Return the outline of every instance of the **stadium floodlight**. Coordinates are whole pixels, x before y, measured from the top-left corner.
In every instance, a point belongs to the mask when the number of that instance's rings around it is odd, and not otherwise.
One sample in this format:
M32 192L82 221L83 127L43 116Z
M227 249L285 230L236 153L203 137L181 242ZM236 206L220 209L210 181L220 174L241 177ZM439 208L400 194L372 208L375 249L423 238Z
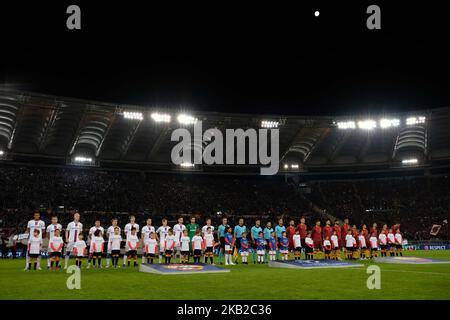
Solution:
M126 111L122 113L125 119L138 120L143 120L143 114L140 112L130 112Z
M416 164L418 163L418 159L416 158L412 158L410 159L406 159L402 160L402 164L407 165L412 164Z
M94 160L92 158L88 157L80 156L76 156L74 159L75 162L84 163L90 163Z
M287 165L286 163L284 166L284 169L288 169L289 167L288 163Z
M420 117L408 117L406 120L406 125L412 125L425 123L426 119L426 117L422 116L418 116Z
M3 156L4 155L4 151L2 150L0 150L0 156Z
M337 125L339 129L352 129L356 128L355 122L353 121L345 121L341 122L337 122Z
M181 124L187 125L196 123L197 121L198 120L194 117L186 114L179 114L177 118L178 122Z
M299 167L299 165L297 164L291 164L291 169L298 169Z
M156 122L161 122L170 123L171 119L171 115L169 114L161 114L156 112L151 114L151 118Z
M186 168L191 168L195 166L193 163L184 162L180 164L181 167Z
M380 127L383 128L396 127L400 125L400 120L398 119L380 119L379 122Z
M362 121L358 121L358 128L366 130L371 130L377 127L376 121L372 120L364 120Z
M262 120L261 123L261 127L264 128L278 128L279 124L279 122L277 121L266 120Z

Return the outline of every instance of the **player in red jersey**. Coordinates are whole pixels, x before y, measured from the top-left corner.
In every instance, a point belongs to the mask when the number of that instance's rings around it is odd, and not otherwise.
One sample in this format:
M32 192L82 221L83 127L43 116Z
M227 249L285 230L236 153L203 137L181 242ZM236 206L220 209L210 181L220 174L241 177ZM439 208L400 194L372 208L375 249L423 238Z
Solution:
M376 223L373 223L370 234L373 235L376 237L378 237L378 228Z
M343 245L345 246L346 242L346 236L348 232L349 228L350 230L349 219L345 217L344 222L341 227L341 236L342 236L341 240Z
M358 239L359 233L358 229L357 229L356 225L353 225L351 229L352 233L352 235L356 238L354 239Z
M307 234L307 226L305 222L305 218L302 217L300 220L300 224L296 227L298 228L301 239L301 242L302 248L305 248L305 241Z
M293 237L295 234L296 230L295 226L295 222L294 220L290 220L289 225L286 229L286 233L289 241L289 246L288 244L289 251L290 251L294 250L294 246Z
M392 233L395 235L400 228L400 224L399 223L395 223L392 227Z
M322 227L319 225L321 224L320 220L317 220L315 225L312 230L312 238L313 240L316 253L320 252L322 248Z
M361 233L364 237L366 241L367 244L369 240L369 231L366 225L367 224L363 224L362 226Z
M336 220L335 221L334 226L333 228L336 233L336 235L338 238L338 243L340 248L344 246L343 245L341 231L340 221L338 219Z
M327 222L326 220L326 224L323 228L323 237L325 240L328 236L328 239L330 239L333 233L333 227L331 227L331 222L328 218Z

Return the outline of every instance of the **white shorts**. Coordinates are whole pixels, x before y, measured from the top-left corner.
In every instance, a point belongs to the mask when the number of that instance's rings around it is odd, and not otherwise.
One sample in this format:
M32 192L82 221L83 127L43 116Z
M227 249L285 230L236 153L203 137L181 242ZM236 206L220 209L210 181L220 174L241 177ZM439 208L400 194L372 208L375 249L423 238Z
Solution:
M265 254L265 250L257 250L257 255L264 255Z
M288 250L280 250L280 253L283 254L288 254Z
M243 257L245 257L249 255L250 254L246 251L242 251L244 252L240 252L240 255Z
M75 242L69 242L68 244L67 242L66 251L67 252L72 252L74 248Z
M271 255L276 255L276 251L274 250L270 250L269 253Z
M231 251L232 249L232 247L230 245L226 244L225 247L225 251Z

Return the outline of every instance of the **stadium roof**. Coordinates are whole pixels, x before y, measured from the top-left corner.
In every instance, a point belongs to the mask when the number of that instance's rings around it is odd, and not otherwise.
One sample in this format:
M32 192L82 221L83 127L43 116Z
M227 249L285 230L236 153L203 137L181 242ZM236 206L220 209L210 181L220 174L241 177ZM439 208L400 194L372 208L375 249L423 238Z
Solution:
M338 116L291 116L217 113L213 112L197 112L181 108L163 108L117 104L45 95L20 91L1 89L0 94L0 151L4 152L3 159L19 161L43 161L62 164L73 163L74 156L91 157L97 166L129 167L164 170L178 169L171 164L170 157L172 146L176 143L170 140L172 130L179 127L175 117L182 112L190 113L203 122L203 129L216 128L222 131L233 128L260 128L263 120L278 122L280 131L280 172L294 173L300 171L358 167L377 168L400 167L403 161L417 159L417 165L429 165L438 162L450 160L450 107L394 114ZM240 165L202 165L201 171L255 172L258 166ZM170 114L173 120L169 123L152 121L150 114L154 112ZM126 119L124 112L135 112L144 114L144 119Z

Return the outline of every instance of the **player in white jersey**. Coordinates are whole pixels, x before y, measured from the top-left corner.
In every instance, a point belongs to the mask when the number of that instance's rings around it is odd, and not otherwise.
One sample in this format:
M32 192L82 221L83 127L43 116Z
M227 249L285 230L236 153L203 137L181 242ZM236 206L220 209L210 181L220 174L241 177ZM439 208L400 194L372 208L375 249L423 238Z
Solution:
M214 226L212 226L211 222L211 218L207 218L206 223L206 225L202 227L202 234L203 236L207 234L207 229L208 227L211 228L212 233L214 234L214 230L215 230Z
M394 234L395 240L396 250L395 252L396 256L403 256L402 252L403 242L402 236L400 232L400 229L397 229L396 232L395 236Z
M349 229L345 238L346 247L346 251L347 259L352 259L353 257L353 253L355 249L356 244L356 240L353 236L352 234L352 230Z
M137 267L137 250L139 247L139 239L137 235L137 229L134 227L131 228L131 233L127 239L126 241L127 263L129 267L131 259L133 259L134 263L134 267Z
M165 257L165 264L170 264L171 260L175 247L177 243L174 233L172 229L170 229L167 236L166 235L164 243Z
M125 225L124 231L126 242L132 233L132 229L134 228L136 232L136 237L139 232L139 226L135 221L135 217L134 215L130 215L129 220L130 221L129 223ZM128 255L128 250L126 250L123 259L123 265L125 268L126 262L128 260L127 253Z
M153 261L158 251L158 242L156 239L156 234L153 232L151 232L148 239L146 240L144 244L145 248L145 255L147 259L147 263L153 264Z
M35 211L34 215L34 219L29 221L27 224L26 234L27 233L29 234L29 238L30 240L33 235L35 230L39 230L39 236L41 240L43 235L45 231L45 223L40 218L40 213ZM25 270L27 270L29 266L29 260L28 253L27 251L26 259L26 263ZM40 269L40 254L37 258L37 267L39 271Z
M91 261L93 257L93 253L94 253L92 246L91 247L92 241L97 230L101 231L100 232L99 236L102 237L103 237L104 233L104 229L101 225L101 221L98 219L96 219L95 222L94 226L89 229L88 237L89 251L88 264L87 268L90 268Z
M337 235L337 231L333 229L333 233L330 239L332 246L332 259L337 260L339 259L339 239Z
M115 233L115 229L118 228L119 232L119 236L121 232L121 228L118 225L118 220L117 218L113 218L111 221L111 226L107 229L106 233L107 241L107 252L106 267L107 269L110 265L111 260L112 256L112 250L110 244L110 239ZM120 252L120 247L119 250Z
M369 241L371 249L371 258L379 256L378 255L378 240L375 233L372 233L371 238L370 236Z
M135 221L135 216L133 215L131 215L129 219L130 219L130 221L129 223L125 225L124 232L127 239L131 234L132 228L135 228L136 230L136 236L139 232L139 226Z
M296 260L300 260L301 258L301 251L302 253L301 239L300 232L297 228L294 235L293 235L294 253L294 259Z
M151 233L155 233L155 228L152 224L152 219L150 218L149 217L146 221L147 224L142 228L141 235L141 239L144 246L145 246L146 242L150 239L150 235ZM145 263L145 255L142 255L142 263Z
M325 236L325 238L323 242L323 246L325 255L325 259L331 259L331 255L333 248L332 249L332 244L329 237L327 236Z
M201 256L202 252L203 244L203 239L201 236L201 230L197 229L196 234L192 239L192 246L194 261L194 263L200 263Z
M96 229L92 237L90 246L92 261L93 261L93 265L95 268L95 263L97 260L98 264L98 268L101 268L101 261L103 252L104 244L104 239L102 235L102 231L100 229ZM90 263L88 260L88 268L90 267Z
M210 262L212 264L214 264L214 257L213 259L214 253L214 247L215 243L214 240L214 236L212 232L212 228L211 227L207 227L206 233L204 236L204 242L203 246L205 249L205 255L204 259L206 264L209 256Z
M396 245L395 240L395 236L392 231L392 229L389 229L387 236L388 242L388 247L390 254L390 256L395 256L395 251Z
M120 227L116 226L114 230L114 234L110 235L108 241L108 249L109 247L111 251L112 263L113 267L118 268L119 268L118 261L119 263L120 250L122 239L120 232L121 232Z
M176 247L174 251L174 258L176 262L176 257L177 255L180 256L180 260L181 260L181 256L180 243L181 238L184 230L186 230L186 226L183 224L184 220L183 217L179 217L178 219L178 223L173 226L174 235L176 240Z
M77 211L74 215L74 221L70 222L67 227L65 232L66 250L65 261L65 265L64 269L67 269L70 256L75 244L78 240L79 235L83 232L83 225L80 221L80 215Z
M61 230L57 228L53 231L53 236L50 238L49 242L48 249L51 250L49 254L50 258L50 269L53 269L54 266L56 270L60 270L60 260L62 256L62 251L64 244L64 242L61 236Z
M167 225L168 220L164 218L163 220L162 218L162 226L161 226L156 230L156 234L158 235L160 245L159 256L159 263L163 262L162 261L162 256L164 253L165 247L164 249L165 240L171 227Z
M29 262L27 267L26 270L31 270L32 263L33 265L34 270L38 269L40 271L38 257L40 256L40 252L42 243L42 239L41 232L37 227L33 232L31 236L28 241L28 252Z
M82 264L82 260L85 255L86 257L87 251L87 246L84 240L83 234L79 234L78 237L78 239L74 244L73 248L76 259L76 266L79 268L81 268Z
M383 230L379 235L379 245L380 243L381 256L384 257L387 255L387 235Z
M58 231L62 232L62 225L58 223L58 217L55 215L51 217L51 224L47 226L46 233L47 237L49 241L54 237L55 233L56 230L60 230ZM48 255L47 264L47 269L50 269L51 261L51 257L52 249L49 244L47 251Z
M363 234L360 234L358 237L359 246L360 250L361 259L364 260L366 259L367 255L367 247L366 240Z
M186 264L184 263L188 263L189 259L190 247L191 240L186 229L185 231L184 229L183 234L180 240L181 259L181 263Z

